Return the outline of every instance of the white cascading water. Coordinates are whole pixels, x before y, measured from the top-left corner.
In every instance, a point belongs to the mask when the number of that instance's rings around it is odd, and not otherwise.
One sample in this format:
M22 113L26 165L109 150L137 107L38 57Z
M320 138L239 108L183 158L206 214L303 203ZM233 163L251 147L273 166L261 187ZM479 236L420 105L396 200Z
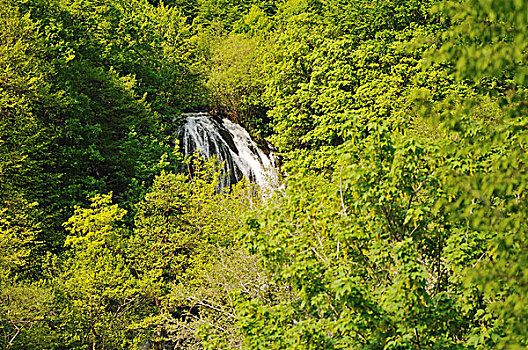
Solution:
M223 174L220 185L222 187L227 187L239 181L244 177L262 188L269 189L277 182L277 175L273 161L255 143L244 128L226 119L215 118L205 112L186 113L181 116L186 119L179 132L181 149L186 156L198 152L206 159L216 155L220 162L224 163Z

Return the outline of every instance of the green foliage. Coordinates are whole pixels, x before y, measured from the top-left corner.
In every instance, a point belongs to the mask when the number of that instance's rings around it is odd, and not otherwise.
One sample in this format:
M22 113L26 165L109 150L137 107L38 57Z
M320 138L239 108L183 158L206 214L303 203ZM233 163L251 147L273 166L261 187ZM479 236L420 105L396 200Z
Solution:
M276 12L278 5L281 1L269 0L252 0L248 1L234 0L198 0L198 13L195 21L203 27L219 25L227 31L244 32L248 30L248 18L254 18L254 13L259 13L263 15L272 15Z
M436 348L468 348L466 333L481 326L473 315L481 308L480 315L489 317L479 293L464 285L460 275L479 260L486 248L479 245L484 238L477 232L468 231L463 222L448 221L443 204L448 195L440 189L444 165L437 160L438 146L430 145L412 137L400 135L385 122L373 121L364 126L358 117L348 130L355 142L347 142L342 149L341 169L330 183L322 177L303 177L290 182L284 197L262 215L249 222L250 229L246 236L255 251L265 259L265 265L277 280L287 283L298 292L288 301L275 306L247 306L246 319L242 320L246 334L246 348L261 348L271 343L277 348L363 348L367 349Z
M0 343L4 349L126 349L150 345L154 348L345 349L520 349L528 347L527 309L526 154L527 130L526 1L495 0L438 1L434 0L287 0L283 1L195 0L150 1L144 0L0 0ZM289 175L284 188L265 200L246 182L221 190L217 164L195 160L185 164L172 143L179 113L206 107L245 125L260 141L273 143L284 162L283 168Z
M527 20L525 14L528 5L523 1L510 1L494 0L492 1L465 1L460 3L450 2L437 6L436 10L447 15L454 24L450 30L445 32L442 37L442 46L439 52L444 58L453 60L458 76L471 79L480 79L484 77L494 77L502 81L513 78L517 83L524 83L526 78L526 59L524 53L526 49L526 34L524 30Z
M246 305L242 321L248 348L524 348L527 337L521 320L524 316L524 63L519 56L507 53L523 46L504 33L515 32L513 7L492 2L465 2L457 8L456 17L444 22L438 12L428 15L429 2L411 3L401 8L390 2L359 8L359 2L348 2L343 13L360 11L364 16L346 17L343 25L328 25L328 31L317 23L329 20L318 17L338 4L330 1L321 3L289 2L282 12L289 20L279 35L266 92L270 94L271 111L275 133L272 139L287 158L287 171L300 172L277 205L251 220L246 239L276 279L290 285L298 293L277 306ZM323 170L332 176L310 178L304 170ZM457 81L451 72L475 81ZM438 54L430 65L427 51ZM509 60L518 56L514 69ZM435 39L443 45L438 52Z
M2 2L2 39L0 49L0 64L2 68L0 96L0 174L2 178L0 189L1 199L19 195L41 207L42 228L39 239L51 250L60 252L65 236L60 225L72 212L74 205L83 203L96 193L113 191L117 200L131 211L161 169L174 169L179 165L179 159L172 144L174 128L173 117L183 109L200 103L202 89L194 68L193 47L188 26L177 10L163 6L153 7L143 0L132 3L76 1L7 1Z
M460 192L456 205L466 210L452 208L453 215L466 217L471 227L491 237L486 243L487 253L471 274L468 280L479 285L489 302L489 308L496 318L497 328L502 337L496 347L516 349L527 347L528 331L521 320L525 318L523 301L528 292L524 286L525 270L522 263L526 260L525 245L527 232L523 224L526 213L525 188L527 180L524 169L526 155L522 149L527 136L525 123L526 107L526 58L524 54L526 43L525 25L526 19L522 14L527 6L525 2L488 1L484 2L468 1L458 5L451 4L439 10L452 15L453 26L443 36L440 60L453 60L456 75L474 82L480 92L494 97L500 107L499 117L495 116L477 124L463 111L443 120L443 124L447 129L455 130L460 142L450 145L447 151L467 160L465 165L466 171L458 170L450 183L453 189ZM479 103L472 99L466 103L472 106Z
M56 339L53 329L47 323L47 321L53 313L53 293L50 287L41 282L26 283L18 282L6 282L4 279L0 285L0 343L3 349L24 349L28 347L42 349L49 349L53 348L52 341Z
M34 252L38 247L38 243L37 239L40 229L37 219L39 213L35 209L37 203L28 203L21 199L14 199L4 202L0 210L0 279L5 281L18 275L23 275L31 272L32 259L36 258Z
M0 201L2 209L9 210L13 218L19 214L14 211L22 209L17 202L25 206L24 202L40 204L42 198L49 194L49 184L58 178L44 170L54 164L50 157L54 135L48 127L48 116L62 104L61 93L52 93L50 83L51 66L41 58L44 49L38 27L28 16L20 13L13 1L3 1L0 5L0 29L2 36L0 43L0 64L2 72L0 76ZM40 215L41 211L34 210L31 220L45 220L47 215ZM44 230L38 232L39 240L46 240L49 233Z
M258 38L245 34L232 34L218 41L212 49L210 64L211 68L207 85L213 96L216 112L226 116L230 119L245 126L255 137L262 138L261 133L267 131L264 126L267 122L264 112L264 103L261 98L263 90L263 83L260 79L259 72L259 54L263 51L259 47Z
M346 140L345 134L351 115L358 114L368 119L381 117L393 119L406 113L415 114L415 96L418 91L422 94L426 93L429 101L435 101L449 95L458 93L465 88L454 83L444 66L436 65L424 71L420 61L424 51L431 47L431 42L423 39L434 37L441 26L435 17L430 17L427 13L431 5L429 1L417 1L401 6L396 2L352 2L326 1L320 2L292 1L284 4L282 10L277 16L281 25L270 38L265 73L265 101L271 109L268 113L274 133L270 139L286 159L295 161L287 171L300 171L304 169L331 171L336 160L334 149Z
M243 336L238 323L239 318L238 307L242 301L255 300L265 303L278 296L278 292L270 288L267 276L262 273L256 257L237 247L227 248L214 248L214 255L203 260L193 271L193 278L186 282L177 284L171 293L171 298L176 303L182 306L182 316L178 317L170 316L166 326L171 339L182 348L231 349L240 347L243 340Z
M50 287L40 279L42 272L37 272L42 266L45 257L39 250L41 245L37 238L40 232L40 225L37 220L39 214L36 208L36 203L30 203L20 198L12 198L2 203L0 210L0 345L3 349L20 348L18 344L40 348L46 348L52 332L45 322L52 312L53 308L53 293Z
M243 225L242 215L250 207L259 204L248 183L242 182L225 193L218 190L220 172L217 165L211 161L200 164L201 160L194 160L193 175L164 173L157 177L151 190L140 204L136 217L134 234L129 240L128 255L142 295L145 315L138 327L149 329L147 335L157 346L169 341L182 347L192 347L204 340L198 333L202 326L229 328L228 334L236 334L235 319L224 315L231 313L234 302L225 302L233 286L233 281L224 281L219 284L222 278L232 280L234 275L244 273L243 281L256 280L252 259L233 249L235 232ZM216 267L222 256L226 259L237 257L242 266ZM199 314L199 321L193 320Z
M63 347L67 343L69 348L100 348L127 349L131 347L133 338L129 330L130 325L137 316L134 309L138 291L131 270L128 268L124 254L126 230L118 226L126 212L111 202L111 195L98 195L93 198L89 209L76 208L75 213L65 225L71 234L65 243L70 248L67 259L63 263L64 270L56 281L58 293L67 301L62 310L61 319L69 335L63 334Z

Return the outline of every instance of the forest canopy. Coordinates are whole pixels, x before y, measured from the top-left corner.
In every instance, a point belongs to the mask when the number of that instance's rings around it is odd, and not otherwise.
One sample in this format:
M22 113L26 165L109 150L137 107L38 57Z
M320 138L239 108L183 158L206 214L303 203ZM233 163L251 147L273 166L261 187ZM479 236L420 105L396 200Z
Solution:
M0 0L0 348L11 349L523 349L528 348L528 240L527 219L528 67L528 1L481 0ZM282 184L270 194L244 180L228 188L220 188L221 167L215 161L182 154L174 140L184 112L204 111L243 125L259 145L279 155Z

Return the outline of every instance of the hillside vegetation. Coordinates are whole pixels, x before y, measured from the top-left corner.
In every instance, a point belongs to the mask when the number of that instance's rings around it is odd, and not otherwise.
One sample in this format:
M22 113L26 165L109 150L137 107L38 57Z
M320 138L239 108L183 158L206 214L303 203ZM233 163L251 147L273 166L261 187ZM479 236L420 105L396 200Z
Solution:
M0 0L0 349L454 349L525 349L528 345L528 201L528 66L528 2L521 0L166 0ZM182 112L199 110L226 117L244 126L258 143L280 155L284 185L270 197L245 181L219 191L220 169L217 163L182 155L174 141Z

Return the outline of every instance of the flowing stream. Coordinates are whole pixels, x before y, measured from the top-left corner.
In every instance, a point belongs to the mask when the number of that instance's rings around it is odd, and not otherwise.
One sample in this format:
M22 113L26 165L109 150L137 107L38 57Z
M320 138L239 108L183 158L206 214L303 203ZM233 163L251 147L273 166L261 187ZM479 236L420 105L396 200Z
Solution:
M239 181L244 177L262 188L270 188L277 182L277 174L274 162L264 151L257 146L243 127L228 120L216 118L205 112L187 113L181 115L186 119L179 132L180 144L181 149L186 156L198 152L205 158L215 156L224 164L220 186L227 187Z

